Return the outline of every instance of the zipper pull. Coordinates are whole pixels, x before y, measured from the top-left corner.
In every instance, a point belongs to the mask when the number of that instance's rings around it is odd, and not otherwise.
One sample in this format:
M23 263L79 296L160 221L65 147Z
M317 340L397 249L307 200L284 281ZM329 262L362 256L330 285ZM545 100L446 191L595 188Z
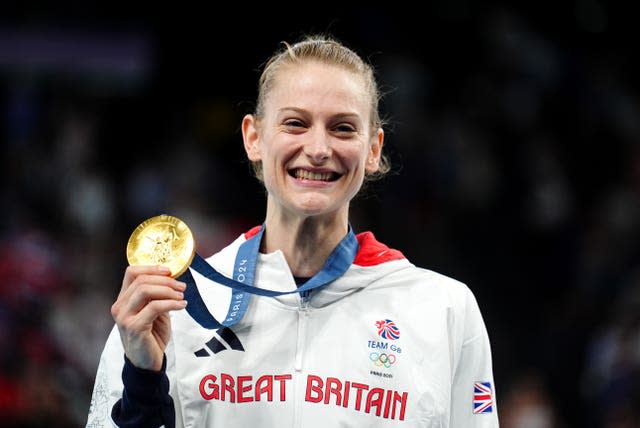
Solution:
M300 292L301 302L301 309L307 309L310 297L311 290L306 290L301 293Z

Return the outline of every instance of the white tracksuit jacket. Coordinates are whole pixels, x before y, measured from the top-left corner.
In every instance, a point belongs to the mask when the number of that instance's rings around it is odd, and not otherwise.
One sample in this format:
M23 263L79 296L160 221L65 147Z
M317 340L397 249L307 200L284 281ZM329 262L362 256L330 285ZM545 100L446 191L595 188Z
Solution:
M462 283L412 264L398 252L376 241L371 233L358 234L359 250L356 259L344 275L302 300L298 293L275 297L252 296L245 317L233 327L216 330L204 329L184 310L171 313L172 337L166 350L167 374L176 414L176 427L301 427L305 428L354 427L425 427L473 428L498 427L489 339L473 293ZM122 397L123 349L115 326L108 339L99 364L87 427L115 426L110 415L115 402ZM294 290L296 286L282 252L258 255L255 286L279 291ZM215 319L224 319L231 294L229 289L213 283L192 272L202 296ZM243 235L207 261L222 274L231 277L237 249L247 238Z

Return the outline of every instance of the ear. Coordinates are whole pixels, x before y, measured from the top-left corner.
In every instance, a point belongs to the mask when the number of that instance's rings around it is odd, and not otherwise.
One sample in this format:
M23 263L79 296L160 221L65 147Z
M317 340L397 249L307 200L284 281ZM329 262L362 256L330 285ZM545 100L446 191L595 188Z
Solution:
M375 173L379 169L382 150L384 142L384 132L382 128L378 128L376 134L372 137L365 167L366 172L371 173Z
M248 113L243 119L242 124L242 131L245 150L250 161L257 162L261 160L260 147L260 136L259 136L257 120L255 116Z

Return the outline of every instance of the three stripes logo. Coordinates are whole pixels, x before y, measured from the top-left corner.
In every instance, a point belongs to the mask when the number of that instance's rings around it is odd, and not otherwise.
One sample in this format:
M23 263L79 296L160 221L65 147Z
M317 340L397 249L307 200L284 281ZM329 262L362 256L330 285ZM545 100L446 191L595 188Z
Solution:
M224 350L235 350L244 352L245 350L240 341L233 331L227 327L217 330L213 338L206 343L204 347L194 353L196 357L209 357Z

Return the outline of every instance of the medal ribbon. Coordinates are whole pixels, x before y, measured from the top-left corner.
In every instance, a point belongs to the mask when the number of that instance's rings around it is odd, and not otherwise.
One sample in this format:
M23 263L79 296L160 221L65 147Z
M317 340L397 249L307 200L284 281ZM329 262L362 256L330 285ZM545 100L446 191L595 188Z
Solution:
M217 271L199 255L195 255L190 267L206 278L224 286L232 288L232 296L225 320L221 323L211 314L204 302L193 277L189 269L177 279L188 284L183 295L188 302L186 309L191 317L203 327L209 329L215 329L232 326L241 320L245 314L251 294L272 297L296 293L304 294L323 286L344 274L353 262L358 250L358 242L350 226L347 234L332 252L320 271L306 282L295 290L289 291L278 291L260 288L254 286L255 275L260 244L265 230L264 224L258 233L240 245L234 264L233 279L226 277Z

